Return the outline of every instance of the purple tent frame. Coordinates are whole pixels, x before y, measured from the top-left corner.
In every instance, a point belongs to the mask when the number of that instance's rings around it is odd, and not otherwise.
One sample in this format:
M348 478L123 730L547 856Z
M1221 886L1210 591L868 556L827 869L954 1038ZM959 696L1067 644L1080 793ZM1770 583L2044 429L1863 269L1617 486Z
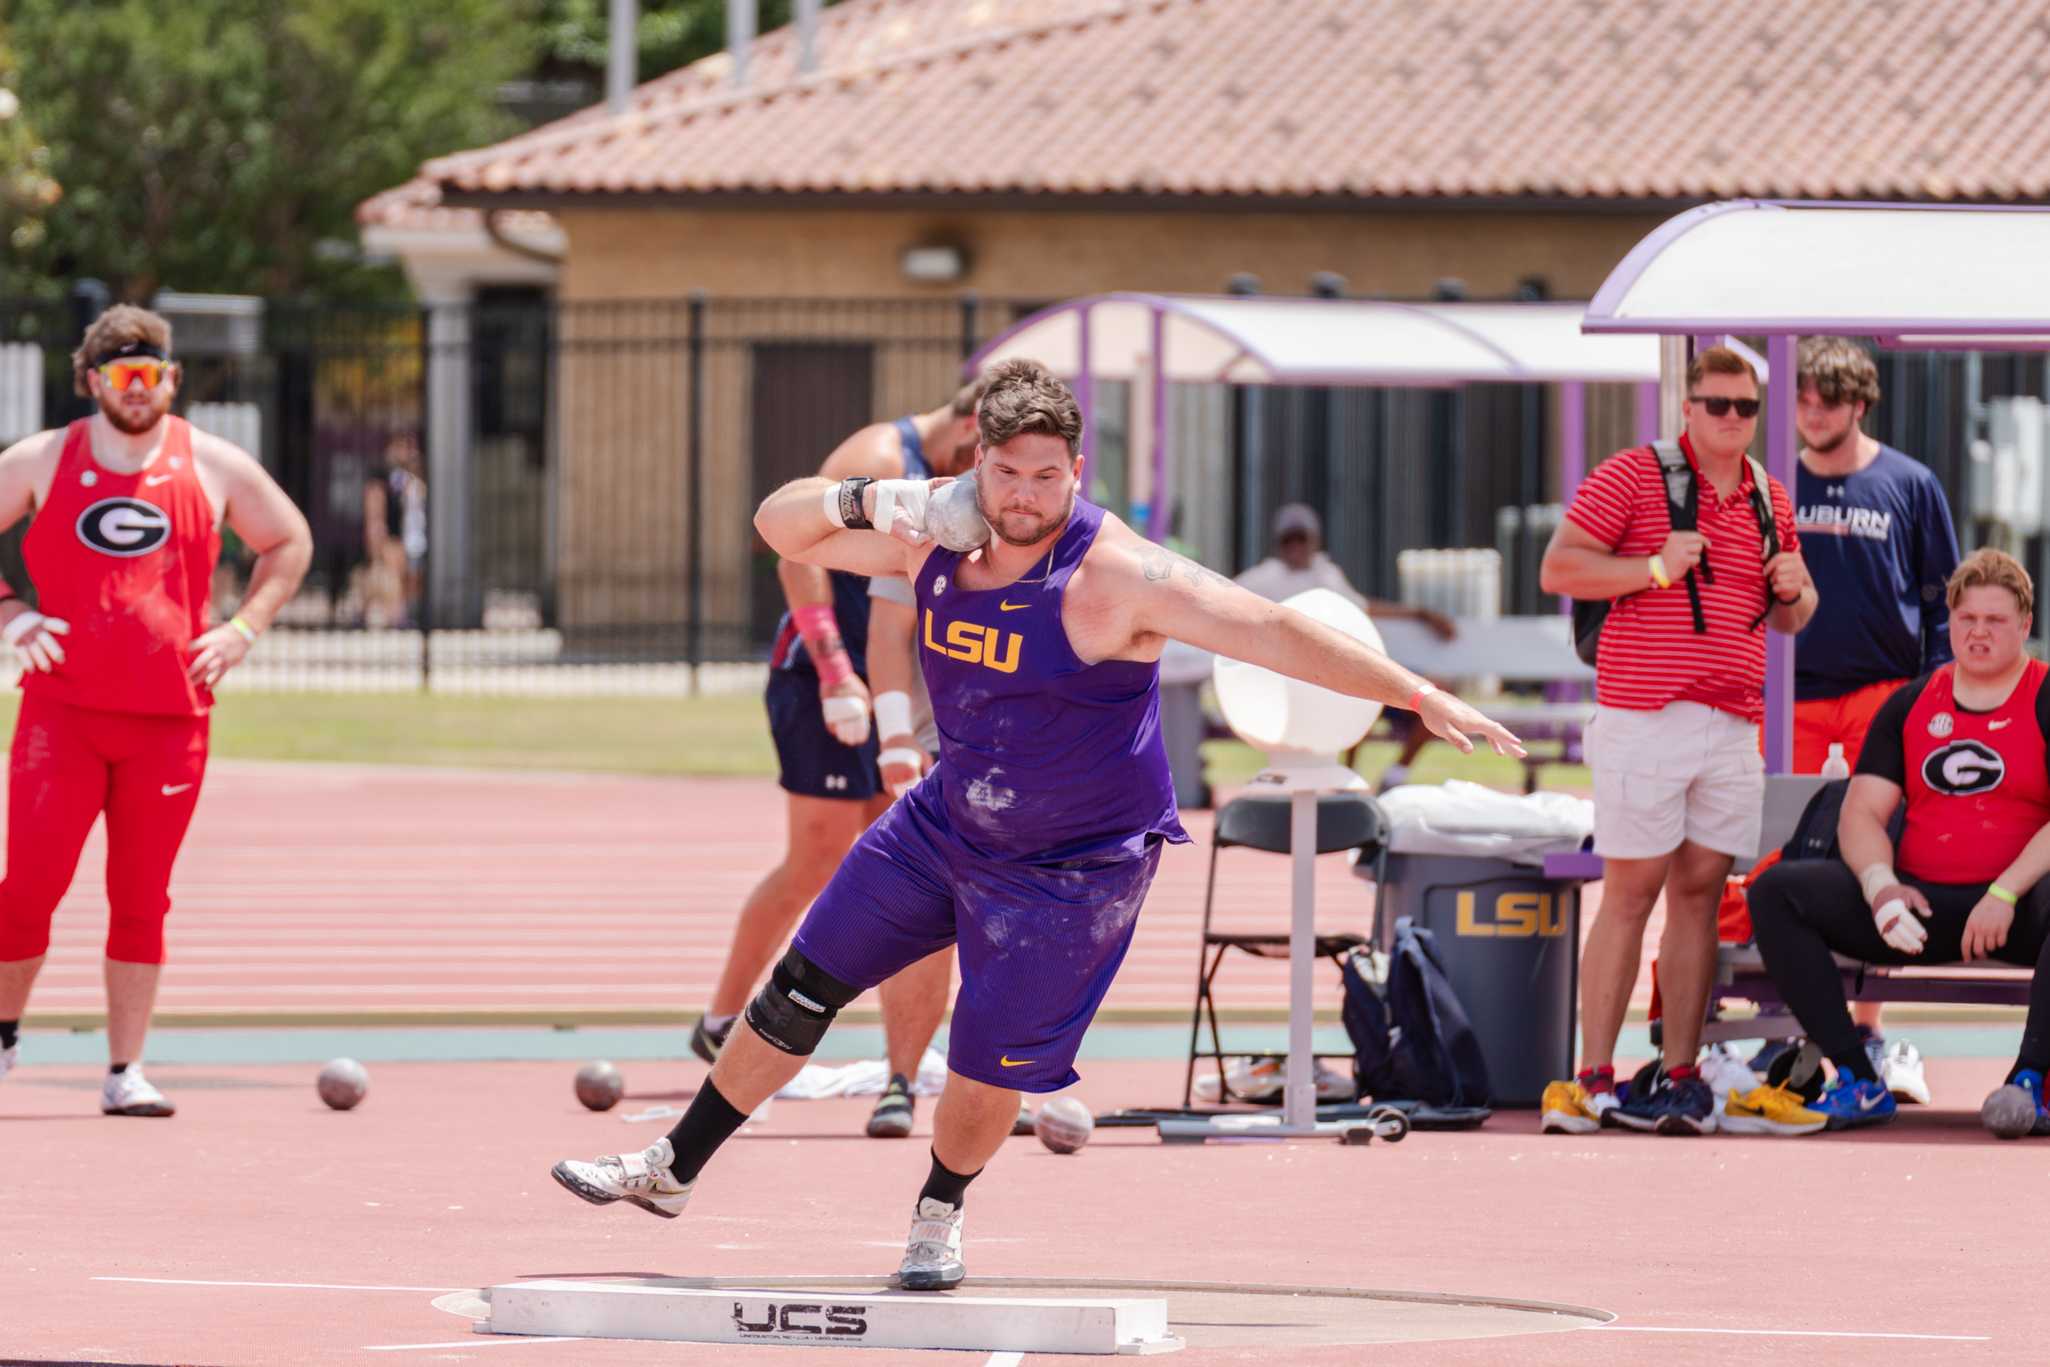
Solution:
M976 372L1016 337L1060 317L1073 317L1076 327L1076 393L1083 420L1085 448L1092 444L1095 414L1092 321L1095 308L1108 303L1139 304L1149 311L1148 334L1154 363L1150 377L1151 447L1145 454L1151 469L1153 494L1145 511L1144 530L1154 540L1162 540L1171 521L1174 500L1167 480L1170 437L1166 322L1170 316L1185 317L1237 345L1224 371L1213 377L1219 383L1270 383L1306 386L1447 387L1475 381L1561 385L1561 483L1568 499L1585 473L1586 384L1606 382L1634 383L1640 388L1635 409L1640 440L1657 436L1657 382L1610 368L1521 362L1461 311L1511 308L1558 309L1559 303L1463 305L1351 300L1285 299L1272 296L1216 296L1113 292L1065 301L1034 313L992 337L963 364L964 375ZM1361 308L1429 317L1500 360L1501 366L1484 371L1455 368L1429 373L1283 366L1260 348L1255 340L1226 332L1209 316L1199 316L1191 306L1220 303L1283 304L1304 309ZM1265 374L1258 382L1228 373L1248 359L1261 366Z
M1891 316L1847 318L1801 312L1797 300L1786 314L1740 318L1683 314L1619 317L1617 311L1652 264L1679 240L1712 221L1737 212L1904 211L1978 215L2050 214L2050 208L2031 206L1974 206L1792 200L1731 200L1699 206L1665 221L1633 247L1597 291L1583 318L1583 331L1695 335L1703 343L1736 331L1767 337L1767 356L1772 374L1793 375L1795 338L1809 334L1844 334L1875 337L1885 343L1906 336L1957 350L2022 350L2050 344L2050 307L2042 320L1990 320L1959 315ZM1768 772L1787 773L1791 764L1794 648L1790 637L1772 631L1767 639L1765 759ZM1794 386L1783 384L1768 387L1766 413L1767 471L1791 489L1795 480Z

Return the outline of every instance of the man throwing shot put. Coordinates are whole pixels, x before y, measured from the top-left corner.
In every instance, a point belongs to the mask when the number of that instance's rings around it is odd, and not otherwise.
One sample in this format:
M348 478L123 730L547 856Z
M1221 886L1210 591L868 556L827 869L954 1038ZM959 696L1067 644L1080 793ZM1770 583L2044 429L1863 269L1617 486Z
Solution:
M0 1077L16 1063L18 1024L49 944L51 921L96 818L106 815L109 924L105 963L110 1063L100 1106L109 1115L170 1116L174 1106L143 1077L140 1060L163 963L169 875L198 800L206 763L212 691L294 593L311 560L311 532L297 508L250 454L169 414L179 380L166 319L123 304L90 325L73 359L76 391L97 401L95 416L31 436L0 453L0 527L32 515L22 550L40 599L34 610L0 584L0 634L24 659L23 692L10 763L5 880L0 883ZM223 521L258 554L245 598L227 623L211 624L210 592Z
M1523 753L1511 733L1367 647L1156 546L1079 496L1081 420L1073 394L1035 361L997 366L978 409L977 502L993 536L973 555L934 546L927 512L945 481L798 480L769 497L755 524L781 555L860 574L906 574L916 590L920 657L940 734L940 763L855 843L677 1127L643 1152L557 1164L555 1179L592 1204L625 1201L667 1218L681 1213L707 1160L760 1102L800 1069L840 1010L864 989L954 942L962 973L950 1037L948 1082L936 1110L930 1170L917 1200L899 1281L905 1289L947 1290L961 1283L964 1191L1012 1130L1021 1091L1049 1093L1078 1080L1071 1063L1124 953L1165 842L1184 842L1158 726L1157 657L1172 638L1338 690L1419 711L1433 731L1469 751L1476 735L1507 755Z

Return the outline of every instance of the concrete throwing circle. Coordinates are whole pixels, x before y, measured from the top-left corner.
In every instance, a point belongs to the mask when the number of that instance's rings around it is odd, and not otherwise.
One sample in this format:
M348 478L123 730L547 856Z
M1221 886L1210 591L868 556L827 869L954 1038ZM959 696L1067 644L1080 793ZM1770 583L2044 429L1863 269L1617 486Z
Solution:
M1192 1348L1285 1348L1477 1339L1588 1328L1613 1322L1615 1314L1593 1307L1496 1297L1399 1290L1152 1280L1094 1280L1018 1277L971 1277L957 1293L1056 1298L1099 1297L1123 1293L1144 1293L1167 1300L1169 1330ZM853 1292L945 1301L948 1293L899 1293L886 1278L837 1276L794 1277L590 1278L593 1283L683 1290ZM478 1293L462 1292L437 1298L435 1307L477 1321L487 1317L488 1308Z

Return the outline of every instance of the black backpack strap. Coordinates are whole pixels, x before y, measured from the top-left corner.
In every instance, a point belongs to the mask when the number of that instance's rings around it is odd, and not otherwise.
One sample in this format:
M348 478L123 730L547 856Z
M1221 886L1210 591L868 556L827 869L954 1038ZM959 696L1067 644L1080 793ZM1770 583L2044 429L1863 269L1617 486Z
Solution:
M1769 566L1781 551L1781 547L1776 518L1772 505L1768 473L1756 459L1746 455L1746 461L1753 477L1752 506L1759 524L1763 564ZM1764 624L1777 600L1768 576L1764 589L1765 605L1751 624L1751 630L1757 630Z
M1667 499L1670 523L1673 531L1695 531L1698 525L1699 488L1693 468L1676 441L1659 440L1653 443L1652 450L1658 462ZM1707 628L1695 570L1689 570L1685 577L1695 633L1706 634ZM1713 583L1713 574L1705 553L1699 567L1702 579Z

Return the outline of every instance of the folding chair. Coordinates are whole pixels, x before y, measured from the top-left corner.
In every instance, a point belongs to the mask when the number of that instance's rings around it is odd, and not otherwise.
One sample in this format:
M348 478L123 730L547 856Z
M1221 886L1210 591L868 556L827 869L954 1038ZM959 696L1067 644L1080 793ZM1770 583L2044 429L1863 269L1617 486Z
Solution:
M1243 1099L1233 1092L1225 1076L1225 1059L1263 1057L1267 1051L1224 1051L1221 1046L1213 984L1223 961L1232 949L1260 958L1287 959L1289 952L1289 933L1217 931L1212 928L1219 850L1239 846L1283 855L1291 853L1291 801L1255 795L1234 799L1217 812L1205 898L1197 981L1182 1105L1188 1108L1192 1096L1195 1063L1199 1057L1210 1059L1218 1072L1220 1101ZM1318 855L1353 849L1374 864L1376 916L1389 827L1384 810L1364 792L1320 796L1317 801L1316 830ZM1317 933L1314 938L1314 952L1342 968L1347 953L1370 942L1368 936L1351 933ZM1207 1016L1210 1033L1210 1050L1198 1051L1200 1027Z

